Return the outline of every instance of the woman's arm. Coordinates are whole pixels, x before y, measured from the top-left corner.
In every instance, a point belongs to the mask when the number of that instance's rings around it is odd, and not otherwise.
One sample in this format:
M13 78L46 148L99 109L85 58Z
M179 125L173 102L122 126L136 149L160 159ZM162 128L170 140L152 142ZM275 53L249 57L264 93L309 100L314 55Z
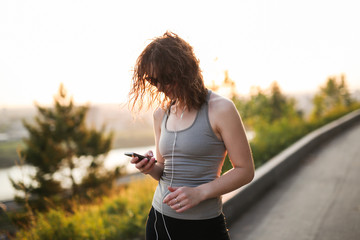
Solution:
M216 131L221 137L226 147L229 158L233 166L233 168L212 182L199 186L203 197L205 199L216 197L232 191L250 182L254 176L254 166L251 152L242 121L240 116L233 102L221 97L216 97L213 102L213 105L210 104L210 118L212 117L215 128L216 126Z
M155 163L155 159L153 156L153 152L151 151L148 152L144 155L152 158L149 160L145 159L137 163L138 159L134 157L131 161L132 163L136 163L135 167L142 173L151 175L154 179L159 180L163 172L164 168L164 159L160 153L159 150L159 142L161 131L161 124L164 114L165 114L163 110L159 108L159 109L155 110L153 115L155 140L156 154L157 163Z
M206 199L218 197L224 194L232 191L250 182L254 176L254 166L251 151L246 136L244 127L239 114L234 104L229 100L214 94L213 95L209 102L209 115L210 121L216 135L223 140L227 150L229 158L233 166L233 168L218 178L210 182L194 188L185 187L173 188L168 189L173 192L164 199L165 202L178 212L182 212L196 205Z

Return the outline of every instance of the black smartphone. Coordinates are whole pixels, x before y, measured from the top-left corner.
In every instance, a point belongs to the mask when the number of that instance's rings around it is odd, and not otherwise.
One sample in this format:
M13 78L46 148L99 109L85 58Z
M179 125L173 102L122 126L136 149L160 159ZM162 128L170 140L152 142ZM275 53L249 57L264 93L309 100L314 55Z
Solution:
M150 160L150 157L146 157L142 155L138 154L134 152L128 152L124 153L126 156L133 157L138 157L139 159L139 161L145 158L148 158L146 159ZM157 162L156 159L155 162Z

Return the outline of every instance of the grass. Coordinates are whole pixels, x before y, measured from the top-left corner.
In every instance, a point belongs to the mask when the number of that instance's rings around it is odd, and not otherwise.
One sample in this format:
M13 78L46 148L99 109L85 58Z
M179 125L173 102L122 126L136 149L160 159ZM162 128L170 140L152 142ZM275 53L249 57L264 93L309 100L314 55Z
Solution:
M144 239L145 233L145 225L148 212L151 207L152 198L157 182L149 177L144 180L137 180L132 182L126 187L121 189L110 196L99 199L96 204L84 205L73 203L73 208L71 213L61 209L51 209L49 212L36 214L36 219L29 228L25 228L19 231L14 239L51 239L55 240L76 239L120 239L124 240L129 239Z

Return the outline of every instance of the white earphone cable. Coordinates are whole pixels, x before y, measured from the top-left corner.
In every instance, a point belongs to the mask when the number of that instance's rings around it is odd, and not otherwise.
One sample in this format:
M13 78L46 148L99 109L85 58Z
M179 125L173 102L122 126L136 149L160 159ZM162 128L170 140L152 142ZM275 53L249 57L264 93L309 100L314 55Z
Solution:
M172 155L171 160L172 164L171 173L170 187L172 187L173 180L174 174L174 153L177 137L177 130L175 126L174 141L172 147ZM170 240L171 240L171 237L167 228L163 213L163 205L161 202L161 214L166 232ZM158 239L158 234L156 228L156 220L157 222L156 209L155 212L155 222L154 226L156 234L156 239ZM184 108L180 117L180 121L182 120L185 110L185 108ZM162 199L162 202L169 192L169 190L167 190L164 195Z

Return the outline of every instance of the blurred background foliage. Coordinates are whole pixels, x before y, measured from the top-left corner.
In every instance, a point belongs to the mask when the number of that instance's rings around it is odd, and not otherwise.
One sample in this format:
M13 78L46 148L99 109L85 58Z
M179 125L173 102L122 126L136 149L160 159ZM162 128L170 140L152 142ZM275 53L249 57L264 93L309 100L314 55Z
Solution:
M321 86L315 94L312 100L312 109L309 114L305 114L302 110L297 109L296 100L282 93L281 89L277 82L273 82L268 89L254 88L249 97L240 97L236 95L231 96L241 116L247 132L252 132L252 136L250 140L250 145L252 150L255 166L258 167L308 133L323 125L340 117L360 107L359 102L352 98L346 82L345 75L329 77L323 86ZM225 172L231 168L231 164L227 157L222 171ZM226 82L232 81L227 78Z
M24 141L25 146L21 154L25 162L37 166L39 172L33 177L34 185L28 185L14 182L14 186L25 193L21 199L25 207L22 211L8 214L17 231L9 236L15 239L143 239L145 232L145 223L150 206L156 182L147 177L143 180L135 181L119 186L114 184L115 179L121 175L119 169L109 172L103 170L102 165L103 158L110 149L113 141L112 132L105 132L105 125L100 131L89 128L84 123L88 106L75 107L61 85L53 108L43 108L38 105L38 115L34 125L23 122L30 133L30 137ZM347 85L345 75L329 77L323 86L319 88L312 99L312 108L310 112L306 113L298 109L294 98L285 95L277 83L273 82L268 89L254 88L249 96L245 97L239 96L234 90L236 85L225 71L225 78L222 86L214 85L210 88L216 91L221 87L226 87L230 89L229 94L241 115L250 143L256 168L260 166L300 138L315 129L360 107L359 102L352 98ZM81 163L73 162L83 156L90 156L90 161L87 173L80 183L75 182L70 172L68 176L72 182L69 195L64 196L61 184L51 177L64 165L71 169ZM226 158L222 171L225 172L232 167L230 161ZM40 203L34 204L29 197L34 195L40 197Z
M37 115L31 124L26 121L22 122L29 133L29 137L24 139L24 147L18 151L23 165L27 164L35 167L37 173L29 176L30 182L11 180L14 187L19 193L15 199L21 203L27 202L31 208L38 210L45 210L51 205L57 205L62 203L65 196L79 197L83 200L90 199L96 195L100 195L104 194L105 189L111 188L114 179L120 175L119 168L111 171L105 169L103 165L104 160L112 145L113 133L105 130L105 125L99 130L86 125L86 117L88 110L88 106L75 106L72 99L67 93L63 85L60 85L58 93L54 97L54 107L42 107L37 105ZM81 179L76 179L75 168L81 169L85 171ZM56 174L61 175L61 179L56 178ZM68 182L67 187L63 182Z
M145 233L144 224L147 218L147 214L152 201L152 196L156 186L156 181L150 178L143 180L137 180L133 181L126 186L118 188L114 188L112 192L102 198L98 198L91 204L80 204L75 201L73 202L71 212L67 211L60 207L53 208L46 212L38 213L35 221L18 231L14 239L45 240L51 239L55 240L76 239L86 239L90 240L107 239L119 240L120 239L145 239Z

